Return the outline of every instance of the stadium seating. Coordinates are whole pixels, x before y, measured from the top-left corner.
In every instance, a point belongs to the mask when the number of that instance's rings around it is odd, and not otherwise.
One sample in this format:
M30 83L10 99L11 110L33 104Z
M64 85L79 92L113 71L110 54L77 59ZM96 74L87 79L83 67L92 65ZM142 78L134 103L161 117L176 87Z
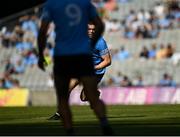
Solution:
M178 46L180 43L180 41L178 39L180 35L180 31L178 30L162 30L161 33L163 35L158 36L160 37L156 39L145 39L141 40L137 39L131 40L123 39L121 38L119 33L117 32L114 34L110 34L112 35L107 34L106 33L105 38L109 45L112 45L111 48L116 49L120 49L120 47L124 45L129 52L133 54L135 53L139 53L143 46L146 45L148 47L150 47L153 43L157 43L155 44L160 45L161 43L165 44L172 43L176 45L176 52L180 52L180 46Z
M143 8L143 9L148 10L153 6L154 6L154 3L159 1L161 0L152 0L154 1L148 0L130 0L130 2L124 3L118 3L118 6L119 10L115 12L108 12L108 14L109 14L111 18L115 18L120 20L121 19L127 15L128 15L129 11L132 9L137 10L137 11Z
M166 72L167 72L173 76L174 80L178 83L180 83L180 81L179 77L180 71L179 73L180 66L173 66L172 62L169 60L159 60L161 61L148 60L132 59L134 58L123 61L114 61L112 62L112 66L108 68L107 75L105 75L105 80L112 76L116 76L118 72L120 72L127 75L130 79L134 79L135 78L139 75L142 75L144 79L145 83L145 85L157 85L157 84L162 77L162 75Z
M128 76L130 79L134 79L138 75L142 75L145 83L145 85L157 85L163 74L167 72L172 75L174 79L179 86L180 82L180 65L178 64L174 65L171 59L153 60L149 60L137 58L134 57L139 54L143 46L150 48L153 43L157 44L158 49L162 43L166 45L170 43L174 44L176 48L175 52L180 53L180 38L179 40L180 33L180 29L175 29L160 30L160 34L158 38L152 39L133 39L129 40L122 37L121 30L113 33L105 33L105 39L108 44L110 49L120 49L123 45L129 52L132 58L123 61L113 60L112 65L108 67L107 72L104 78L104 82L107 82L112 76L116 77L119 71L123 74ZM40 90L47 91L54 89L46 84L50 78L51 66L49 66L47 72L43 72L36 66L32 67L27 67L25 73L18 75L13 75L13 77L19 79L21 87L25 87L31 90L36 91ZM130 0L126 3L118 3L118 7L119 7L118 11L108 12L111 19L115 19L122 20L129 12L132 9L138 10L142 8L148 10L152 8L155 3L161 0ZM16 49L11 47L12 48L5 48L0 44L0 60L1 65L0 70L1 75L4 71L4 65L2 62L9 56L16 55L18 54ZM17 18L11 21L16 22L15 20L18 20L18 16Z

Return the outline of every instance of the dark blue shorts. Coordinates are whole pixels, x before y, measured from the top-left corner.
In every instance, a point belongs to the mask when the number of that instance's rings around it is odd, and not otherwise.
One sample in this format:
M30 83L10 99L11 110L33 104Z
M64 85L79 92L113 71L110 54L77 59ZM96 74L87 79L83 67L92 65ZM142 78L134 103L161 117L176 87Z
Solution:
M104 75L104 73L102 74L96 74L97 81L99 84L102 79Z
M76 55L72 56L55 56L54 59L54 65L53 69L54 75L57 75L65 77L74 78L78 78L84 76L95 76L94 64L93 63L92 56L88 55Z

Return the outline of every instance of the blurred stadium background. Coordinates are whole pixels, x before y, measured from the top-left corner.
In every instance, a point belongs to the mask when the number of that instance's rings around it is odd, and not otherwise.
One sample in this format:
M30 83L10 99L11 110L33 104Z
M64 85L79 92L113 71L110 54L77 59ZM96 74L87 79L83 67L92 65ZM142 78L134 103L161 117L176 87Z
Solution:
M109 117L118 135L180 135L179 126L180 121L179 117L180 113L179 109L180 99L180 0L93 0L100 14L106 25L106 29L104 36L112 55L112 65L108 68L103 80L99 86L101 90L101 97L108 106L109 113ZM49 64L46 69L46 72L42 72L37 66L37 36L40 23L40 17L44 0L32 1L21 1L21 4L14 11L10 9L14 6L10 0L11 5L7 8L6 12L2 12L0 19L0 115L0 135L63 135L62 125L59 131L59 123L52 123L45 121L49 115L55 112L56 98L51 75L52 67L52 58L55 34L54 31L55 26L51 24L49 32L47 47L45 51L46 59ZM89 103L84 103L80 101L79 96L81 87L79 86L71 93L70 102L73 106L73 113L75 113L75 122L77 122L77 129L80 135L100 135L99 129L94 122L98 122L86 105ZM30 107L16 108L20 106L28 106ZM1 4L0 6L4 6L6 4ZM12 106L15 108L6 108Z
M106 25L106 29L104 36L111 51L112 59L112 65L107 68L107 72L99 87L102 89L102 99L104 99L107 104L157 104L164 103L171 104L180 103L180 92L179 88L180 82L180 20L180 0L93 0L99 12ZM55 105L55 98L53 84L51 77L52 61L55 33L53 24L50 25L47 47L45 51L46 57L49 64L45 73L38 69L37 64L37 37L40 21L40 17L42 9L42 1L35 3L28 4L29 1L22 3L21 9L17 9L14 15L10 12L1 17L0 26L0 87L4 94L0 99L1 101L0 106L5 106L6 102L8 102L7 96L12 96L9 92L5 94L3 92L15 90L14 93L22 89L24 90L23 99L26 95L27 97L25 105ZM72 93L71 102L73 104L82 104L78 98L79 92Z

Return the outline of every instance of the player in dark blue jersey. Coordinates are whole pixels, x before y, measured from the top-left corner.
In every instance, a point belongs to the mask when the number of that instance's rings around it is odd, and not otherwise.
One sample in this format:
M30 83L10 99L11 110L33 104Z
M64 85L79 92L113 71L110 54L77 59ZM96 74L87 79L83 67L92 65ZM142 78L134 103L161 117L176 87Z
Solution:
M54 81L56 90L57 98L57 108L61 115L63 124L66 131L67 135L74 135L72 116L68 100L69 100L69 83L72 78L77 78L83 85L84 91L96 115L100 122L102 129L104 135L112 135L112 131L109 125L106 114L106 108L104 102L100 100L98 96L97 79L95 75L94 67L92 57L92 46L95 46L96 43L101 36L104 30L104 25L97 13L95 8L89 0L47 0L44 9L40 28L38 37L39 57L38 66L39 64L40 69L45 70L45 61L43 53L45 48L47 37L47 33L50 22L54 22L56 27L55 32L56 32L56 36L53 61L54 61L53 71L54 75ZM91 40L91 44L89 44L89 38L87 33L88 27L88 22L92 22L95 26L95 32Z
M101 37L98 41L94 47L92 56L95 69L95 73L97 78L97 83L100 83L106 71L106 67L108 67L111 63L111 56L107 45L105 39ZM69 88L69 92L71 92L79 83L80 82L76 79L71 79L70 85ZM95 26L93 24L89 24L88 31L89 37L91 38L93 34ZM48 119L51 120L57 120L61 119L61 117L59 113L57 111L53 116ZM88 100L85 94L84 95L84 90L82 90L80 96L81 100L84 101L88 101ZM100 91L99 94L100 96Z

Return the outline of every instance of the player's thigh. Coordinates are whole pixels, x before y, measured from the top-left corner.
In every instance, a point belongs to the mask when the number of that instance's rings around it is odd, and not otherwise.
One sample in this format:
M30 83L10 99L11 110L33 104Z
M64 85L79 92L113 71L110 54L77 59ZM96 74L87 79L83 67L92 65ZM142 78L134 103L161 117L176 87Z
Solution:
M102 74L96 74L97 82L98 83L100 83L104 75L104 73Z
M54 75L54 84L56 89L57 97L59 98L64 97L68 97L69 95L69 91L68 93L69 89L70 78L66 77L58 76L59 75Z
M79 80L74 78L73 77L70 81L69 86L69 90L71 93L71 89L72 90L79 84Z
M92 98L90 97L96 98L97 97L98 99L97 93L96 95L97 91L97 83L98 85L97 81L97 77L95 76L87 76L85 77L81 77L80 80L82 82L84 91L88 98Z

